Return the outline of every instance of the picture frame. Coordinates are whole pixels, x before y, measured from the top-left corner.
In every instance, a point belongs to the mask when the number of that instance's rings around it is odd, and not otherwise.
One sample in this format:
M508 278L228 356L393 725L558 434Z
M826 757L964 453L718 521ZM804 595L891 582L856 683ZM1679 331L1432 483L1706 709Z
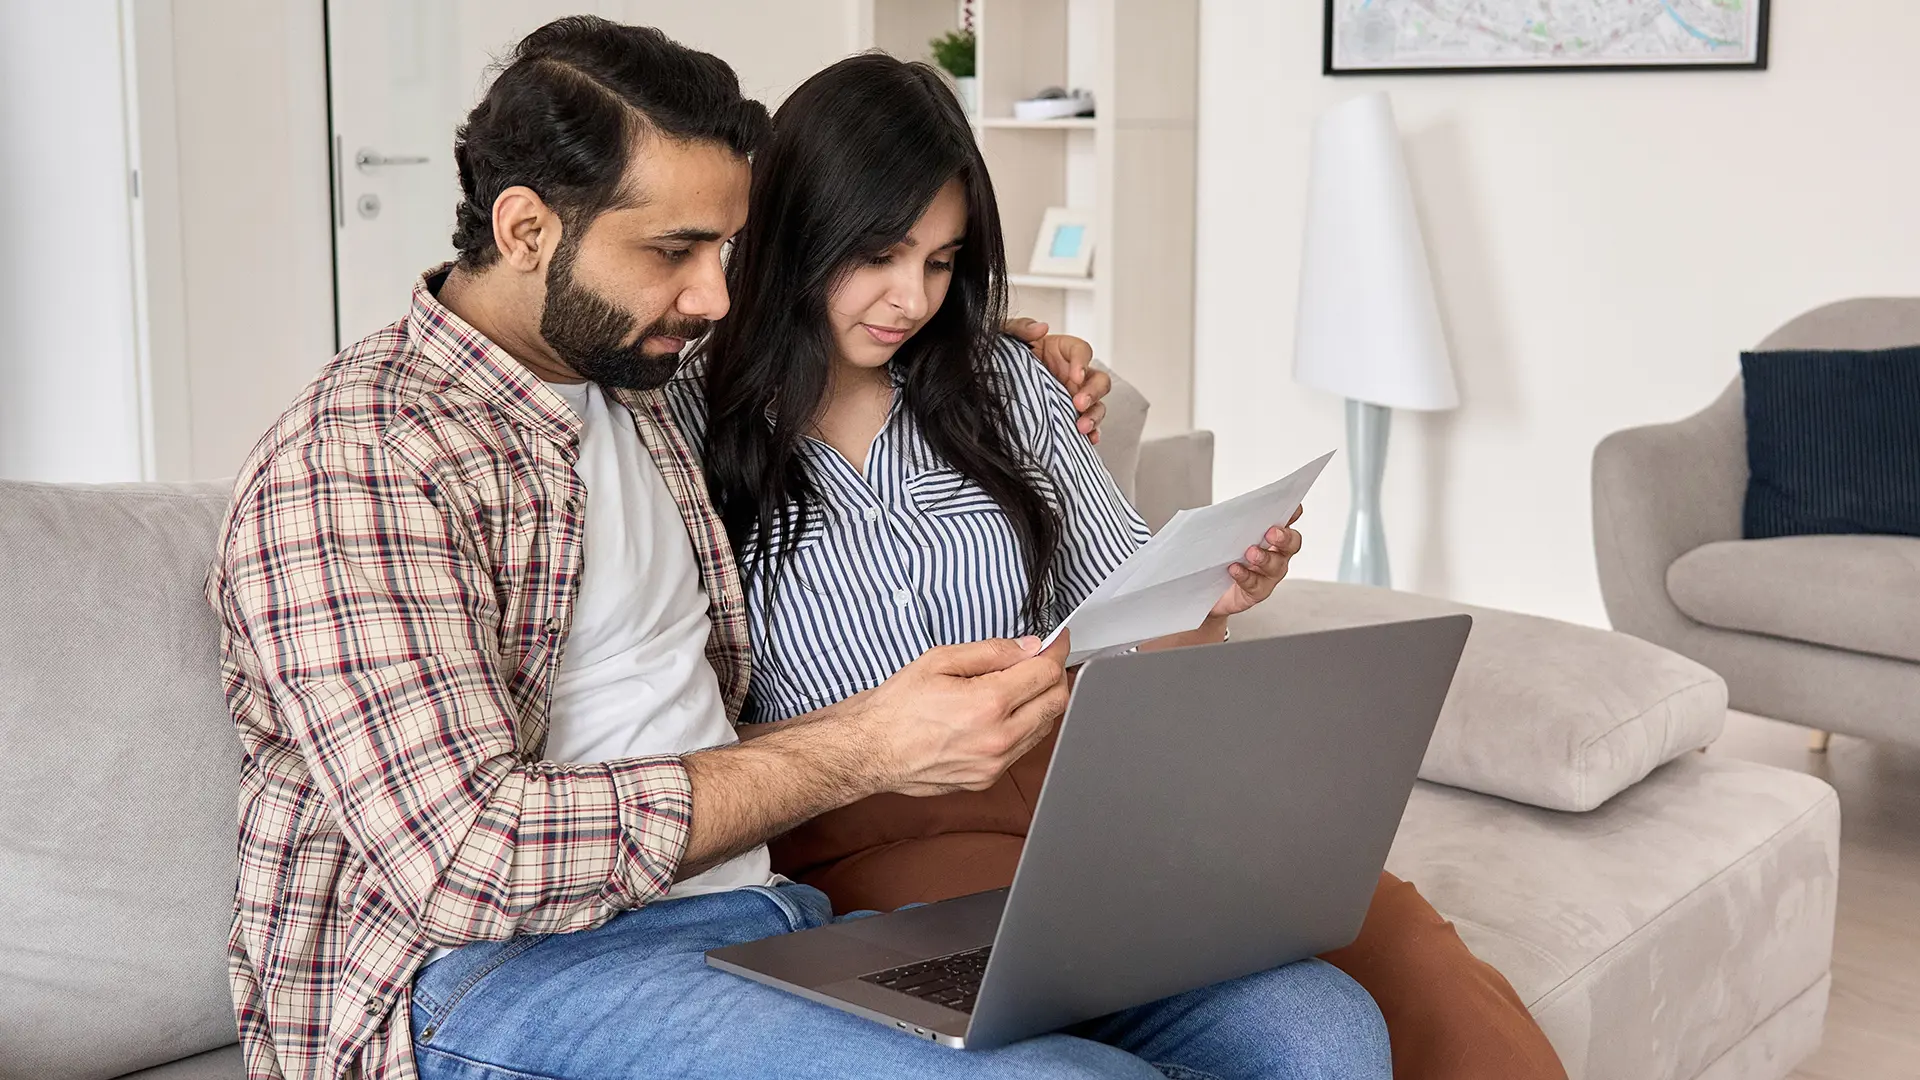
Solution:
M1448 23L1448 5L1422 0L1326 0L1323 27L1323 76L1451 74L1766 70L1771 0L1734 0L1731 4L1702 0L1665 0L1656 4L1617 0L1619 24L1607 23L1603 12L1610 0L1592 0L1603 15L1594 25L1543 25L1529 17L1542 9L1536 0L1497 0L1476 5L1476 11L1510 9L1514 17L1511 29L1477 18L1473 26ZM1608 46L1591 43L1605 35Z
M1084 278L1091 277L1093 249L1096 241L1092 213L1076 208L1054 207L1046 210L1030 259L1029 272L1038 275Z

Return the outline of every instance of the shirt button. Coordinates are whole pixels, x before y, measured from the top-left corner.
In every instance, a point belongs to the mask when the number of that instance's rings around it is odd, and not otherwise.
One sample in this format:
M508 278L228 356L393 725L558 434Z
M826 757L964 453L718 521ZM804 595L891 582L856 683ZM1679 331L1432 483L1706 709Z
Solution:
M881 516L880 508L871 506L866 508L863 515L865 520L870 523L878 521Z
M550 635L554 635L559 633L561 625L560 621L556 616L545 621L545 631Z
M912 601L912 594L906 589L902 588L894 591L892 598L895 604L900 607L904 608L910 605Z
M378 1013L382 1008L382 1003L379 997L375 996L367 999L365 1003L365 1011L369 1013Z

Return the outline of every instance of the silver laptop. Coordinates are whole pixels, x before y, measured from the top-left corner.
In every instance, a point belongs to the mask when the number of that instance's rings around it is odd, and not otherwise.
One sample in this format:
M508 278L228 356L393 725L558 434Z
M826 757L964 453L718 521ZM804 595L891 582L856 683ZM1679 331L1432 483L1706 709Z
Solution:
M987 1049L1350 944L1360 928L1469 632L1469 616L1445 617L1092 660L1080 673L1013 883L1006 889L709 951L708 964L951 1047Z

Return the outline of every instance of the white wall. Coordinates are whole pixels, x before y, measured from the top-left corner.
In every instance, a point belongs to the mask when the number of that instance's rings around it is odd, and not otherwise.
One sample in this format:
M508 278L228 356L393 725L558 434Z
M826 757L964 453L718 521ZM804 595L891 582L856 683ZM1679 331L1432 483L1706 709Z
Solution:
M115 0L69 0L53 3L0 3L0 213L0 436L0 478L92 482L140 479L142 459L133 298L129 185L118 15Z
M61 3L0 2L0 231L8 240L0 250L0 476L61 481L138 480L150 440L153 473L163 479L229 476L260 433L333 350L324 58L319 4L295 0L139 0L127 48L140 75L137 93L125 93L120 6L115 0L73 0ZM134 314L135 220L129 198L129 174L138 165L153 173L145 187L149 320L144 329ZM148 410L142 399L139 351L146 327L154 361ZM140 119L138 133L128 127L129 101Z
M1234 495L1344 441L1341 402L1289 382L1310 123L1324 106L1373 89L1389 91L1400 119L1464 402L1456 414L1397 414L1384 505L1397 587L1604 625L1592 554L1588 475L1592 447L1611 430L1684 416L1709 402L1738 372L1738 354L1797 312L1843 296L1920 293L1920 138L1912 110L1920 97L1920 5L1908 0L1776 1L1769 72L1327 78L1320 75L1321 3L1304 0L1205 0L1203 9L1198 233L1196 425L1218 431L1218 493ZM1345 474L1327 476L1309 502L1308 543L1294 570L1303 577L1333 577L1347 505Z
M772 109L806 77L861 48L863 14L859 0L712 0L690 3L681 0L600 0L606 17L656 27L687 46L715 54L735 68L745 94L763 101Z

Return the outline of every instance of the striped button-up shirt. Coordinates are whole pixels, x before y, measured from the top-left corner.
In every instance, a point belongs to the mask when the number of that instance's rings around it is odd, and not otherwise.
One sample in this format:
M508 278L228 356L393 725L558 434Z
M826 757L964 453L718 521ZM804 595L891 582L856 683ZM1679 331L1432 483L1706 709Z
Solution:
M1061 543L1046 604L1047 626L1031 627L1021 620L1029 579L1012 524L992 497L936 456L898 395L860 470L822 441L803 441L803 462L819 498L776 591L765 573L755 574L747 590L754 666L746 720L771 721L803 714L877 685L931 647L1049 631L1150 535L1078 428L1071 396L1022 345L1007 337L994 352L988 380L1008 405L1018 445L1029 457L1030 473L1059 516ZM669 404L688 437L701 444L707 422L702 367L691 362L665 387Z
M566 401L435 299L436 271L416 286L408 317L352 347L329 363L244 462L206 592L222 622L225 693L245 750L239 798L238 884L229 951L231 981L249 1076L413 1078L408 1019L411 978L433 948L521 934L586 930L669 889L687 841L692 800L687 772L676 756L569 765L542 761L550 700L580 581L587 493L573 471L581 424ZM692 454L657 392L618 394L683 514L714 624L708 650L731 718L737 717L749 678L743 597L731 552Z

